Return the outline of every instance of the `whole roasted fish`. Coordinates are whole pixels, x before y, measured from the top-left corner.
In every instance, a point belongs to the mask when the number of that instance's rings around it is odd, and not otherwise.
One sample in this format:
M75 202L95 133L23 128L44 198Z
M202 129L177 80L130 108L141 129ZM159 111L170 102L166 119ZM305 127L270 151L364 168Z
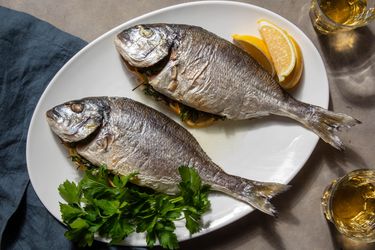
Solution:
M247 53L225 40L210 32L195 26L171 24L145 24L132 27L120 32L115 39L115 46L125 61L132 69L136 69L144 75L153 89L167 97L197 110L235 120L239 120L265 116L272 114L292 118L314 132L326 142L338 149L344 149L343 142L333 133L342 127L350 127L360 122L346 114L334 113L323 108L298 101L285 92L271 75L267 72Z
M196 169L204 183L210 185L212 189L225 193L247 203L268 214L275 214L275 209L268 200L278 193L284 191L288 186L276 183L264 183L246 179L226 173L209 158L192 135L184 128L166 116L155 110L130 99L117 97L93 97L72 101L54 107L46 113L48 123L53 132L57 134L64 142L74 143L77 153L95 165L105 164L107 168L115 173L126 175L132 173L137 172L136 184L149 187L161 192L172 194L177 193L180 180L178 167L183 165L192 167Z

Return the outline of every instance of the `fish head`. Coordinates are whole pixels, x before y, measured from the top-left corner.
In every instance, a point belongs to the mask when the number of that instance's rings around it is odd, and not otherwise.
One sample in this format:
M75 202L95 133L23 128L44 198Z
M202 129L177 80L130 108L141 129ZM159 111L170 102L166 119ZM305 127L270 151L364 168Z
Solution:
M146 25L137 25L127 29L118 34L115 39L115 44L118 51L126 62L135 67L140 68L150 67L160 61L167 56L173 43L174 35L173 31L168 25L148 24Z
M88 98L80 100L70 101L54 107L46 112L47 121L49 125L53 132L59 136L64 142L77 142L82 140L86 138L91 134L98 129L98 127L102 125L104 114L104 109L102 105L97 101Z

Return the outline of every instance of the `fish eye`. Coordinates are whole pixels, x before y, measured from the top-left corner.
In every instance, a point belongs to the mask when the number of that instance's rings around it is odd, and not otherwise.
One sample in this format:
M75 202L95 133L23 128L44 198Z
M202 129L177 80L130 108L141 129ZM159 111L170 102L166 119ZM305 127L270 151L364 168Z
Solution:
M148 38L152 36L155 33L151 30L153 29L142 27L144 26L139 26L140 30L139 32L141 36Z
M80 103L72 103L70 107L73 112L77 113L81 113L83 111L84 107L84 105Z

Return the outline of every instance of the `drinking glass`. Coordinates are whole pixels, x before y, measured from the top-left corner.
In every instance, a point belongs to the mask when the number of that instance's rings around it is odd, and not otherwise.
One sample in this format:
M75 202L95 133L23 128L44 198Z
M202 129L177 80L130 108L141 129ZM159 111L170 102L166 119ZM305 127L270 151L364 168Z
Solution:
M351 172L342 177L335 180L325 189L322 199L322 208L326 219L333 223L338 231L345 236L353 240L364 242L375 242L375 169L359 169Z
M375 19L375 0L312 0L310 10L310 17L313 25L320 33L327 34L350 30L367 25L371 21Z

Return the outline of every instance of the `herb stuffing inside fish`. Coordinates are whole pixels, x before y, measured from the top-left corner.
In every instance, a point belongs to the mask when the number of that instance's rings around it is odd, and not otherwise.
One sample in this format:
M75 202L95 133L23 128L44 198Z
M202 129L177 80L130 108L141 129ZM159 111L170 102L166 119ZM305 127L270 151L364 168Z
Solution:
M53 132L57 134L63 141L74 146L78 154L95 165L106 165L108 169L117 174L126 175L133 173L138 173L137 178L131 180L136 184L149 187L155 190L169 194L175 194L178 190L178 184L181 180L178 170L179 166L189 166L197 170L204 184L210 185L213 190L219 191L245 202L258 209L272 216L276 211L269 201L271 197L287 189L286 185L275 183L267 183L250 180L226 173L208 157L194 137L184 128L166 116L155 110L131 99L115 97L91 97L80 100L71 101L54 107L46 113L48 123Z
M188 25L166 24L142 24L126 29L117 35L115 39L116 48L130 68L142 74L153 89L164 96L197 110L234 120L240 120L273 115L277 115L292 118L314 132L326 142L338 149L344 149L344 145L334 132L342 127L350 127L360 122L345 114L331 112L323 108L298 101L291 96L281 88L276 80L267 72L248 54L228 41L202 28Z

